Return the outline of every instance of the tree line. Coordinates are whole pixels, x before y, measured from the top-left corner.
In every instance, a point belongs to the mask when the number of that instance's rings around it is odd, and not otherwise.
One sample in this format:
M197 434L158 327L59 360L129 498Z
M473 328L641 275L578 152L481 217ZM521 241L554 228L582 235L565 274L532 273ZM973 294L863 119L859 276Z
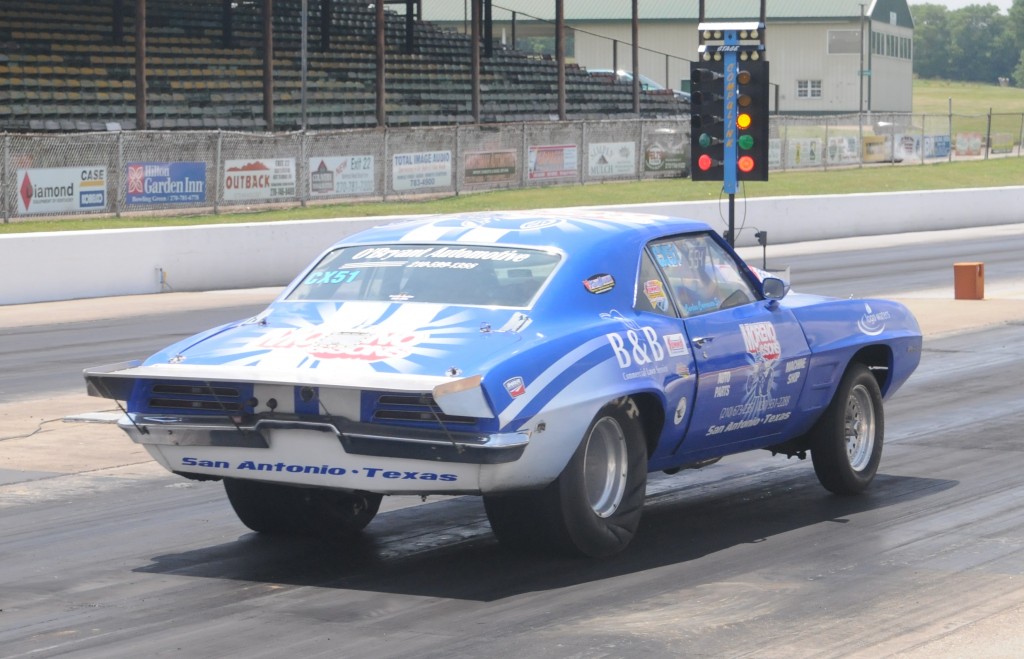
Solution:
M1017 87L1024 87L1024 0L1014 0L1007 14L1002 14L997 6L992 4L973 4L960 9L952 10L940 4L929 3L911 6L915 25L914 38L914 71L919 77L995 83L1004 77Z

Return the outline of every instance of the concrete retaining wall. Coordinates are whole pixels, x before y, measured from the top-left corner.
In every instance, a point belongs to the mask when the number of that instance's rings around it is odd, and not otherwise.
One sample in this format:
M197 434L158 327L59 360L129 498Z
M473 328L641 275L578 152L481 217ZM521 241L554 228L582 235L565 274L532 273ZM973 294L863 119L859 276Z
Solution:
M169 291L198 291L283 285L323 249L342 237L369 227L405 218L391 217L179 227L0 235L0 305ZM737 246L755 245L754 230L767 230L771 244L1024 222L1024 186L979 189L800 197L762 198L736 201ZM705 221L724 233L727 222L727 205L724 199L720 202L661 203L615 207L682 216Z

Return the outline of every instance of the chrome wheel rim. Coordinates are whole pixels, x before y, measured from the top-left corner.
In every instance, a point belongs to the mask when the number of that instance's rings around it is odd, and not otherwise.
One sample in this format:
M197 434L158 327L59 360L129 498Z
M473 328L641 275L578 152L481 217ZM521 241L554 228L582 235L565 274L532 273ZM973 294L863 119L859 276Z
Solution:
M864 385L857 385L851 391L847 401L844 423L845 447L850 466L855 471L863 471L871 461L875 438L875 412L873 403L870 393Z
M628 461L625 435L619 423L611 417L603 417L595 424L588 438L584 460L583 474L585 491L589 505L597 516L605 518L613 514L621 504L626 488Z

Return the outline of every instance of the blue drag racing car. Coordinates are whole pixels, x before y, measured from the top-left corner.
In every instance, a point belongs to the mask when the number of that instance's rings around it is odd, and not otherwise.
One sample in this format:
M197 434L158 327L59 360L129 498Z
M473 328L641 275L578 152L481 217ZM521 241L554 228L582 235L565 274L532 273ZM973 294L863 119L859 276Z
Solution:
M375 516L383 495L482 494L492 528L503 545L600 557L624 550L639 526L648 472L701 467L729 454L761 448L788 456L809 454L821 485L837 494L858 494L872 483L883 447L883 401L899 389L919 363L922 338L917 322L904 305L884 300L842 300L789 292L787 283L751 269L704 223L670 217L585 210L549 210L455 215L374 228L345 238L322 254L260 314L183 340L142 361L86 370L89 393L127 402L119 426L173 473L194 479L223 479L229 501L244 524L261 533L343 535L359 532Z

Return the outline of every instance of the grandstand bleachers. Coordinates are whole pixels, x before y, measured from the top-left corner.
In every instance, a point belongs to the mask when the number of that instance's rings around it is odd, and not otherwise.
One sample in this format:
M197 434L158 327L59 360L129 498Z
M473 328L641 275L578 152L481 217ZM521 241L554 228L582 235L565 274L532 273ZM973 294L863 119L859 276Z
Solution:
M133 2L126 2L122 43L115 43L111 0L27 0L0 5L0 131L105 130L110 124L135 129L135 67ZM224 44L220 0L150 0L147 5L147 127L153 129L201 129L266 130L263 116L261 3L237 3L232 23L231 44ZM416 22L413 49L406 53L406 17L388 11L387 16L387 124L397 126L472 123L470 37ZM321 52L319 2L309 2L306 100L307 127L321 129L376 126L375 11L366 1L335 0L329 51ZM486 123L548 120L557 113L557 66L554 60L495 47L492 57L481 59L481 120ZM301 128L301 29L299 0L274 2L274 128L290 130ZM569 64L566 71L567 112L570 119L594 119L632 115L632 87ZM642 93L642 116L675 116L686 110L670 94Z

